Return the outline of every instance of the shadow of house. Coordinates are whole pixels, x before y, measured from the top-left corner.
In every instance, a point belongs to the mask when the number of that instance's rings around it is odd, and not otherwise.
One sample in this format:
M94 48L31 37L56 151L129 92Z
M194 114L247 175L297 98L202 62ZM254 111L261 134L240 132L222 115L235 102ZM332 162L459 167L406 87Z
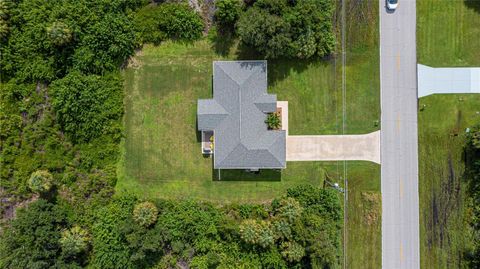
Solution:
M274 169L265 169L254 172L243 170L222 170L212 169L212 181L244 181L249 182L247 181L258 182L281 182L282 172L283 171Z

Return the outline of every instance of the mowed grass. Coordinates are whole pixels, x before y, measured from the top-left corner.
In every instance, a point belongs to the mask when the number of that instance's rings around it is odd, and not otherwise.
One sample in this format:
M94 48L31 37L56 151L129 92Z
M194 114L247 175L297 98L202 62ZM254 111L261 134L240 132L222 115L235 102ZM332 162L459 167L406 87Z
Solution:
M464 252L471 244L466 221L465 192L463 149L465 141L465 129L480 121L480 95L437 95L421 98L418 106L424 110L419 112L419 176L421 251L421 268L467 268L464 259ZM480 66L480 1L417 0L417 47L419 63L436 67L459 66Z
M435 67L450 66L480 66L480 0L422 0L417 2L417 44L418 62Z
M284 193L287 188L306 183L318 186L322 186L324 175L324 164L317 162L304 162L288 163L287 168L280 173L264 171L257 175L240 172L232 173L224 170L217 181L219 172L212 169L212 159L202 157L198 133L196 129L196 103L198 98L212 98L212 60L236 59L236 53L223 57L215 53L211 41L203 40L192 44L166 43L157 47L147 46L135 58L134 64L125 70L126 101L125 130L126 135L122 160L119 166L119 180L116 187L120 190L131 191L145 197L170 198L195 198L223 203L228 202L258 202L267 201ZM278 100L288 100L290 118L289 125L291 133L336 133L338 124L335 111L336 102L330 103L330 92L334 90L335 71L332 64L321 61L308 63L301 65L295 61L268 61L269 92L278 94Z

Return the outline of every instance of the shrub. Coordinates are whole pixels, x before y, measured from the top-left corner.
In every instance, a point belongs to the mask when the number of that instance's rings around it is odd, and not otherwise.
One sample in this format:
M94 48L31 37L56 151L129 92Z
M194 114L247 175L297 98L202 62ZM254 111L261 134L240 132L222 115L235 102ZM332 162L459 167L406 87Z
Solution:
M138 204L134 207L133 216L134 220L141 225L147 227L155 223L157 219L158 210L156 206L153 203L149 202L143 202Z
M269 113L265 122L268 126L269 129L277 130L278 129L281 127L281 122L279 113Z
M34 192L39 194L49 192L52 186L53 177L50 172L49 172L45 170L39 170L34 172L33 172L30 177L28 183L30 189Z
M78 226L73 226L72 228L63 231L61 237L59 241L62 248L63 253L67 256L73 256L81 253L87 250L90 239L87 231Z

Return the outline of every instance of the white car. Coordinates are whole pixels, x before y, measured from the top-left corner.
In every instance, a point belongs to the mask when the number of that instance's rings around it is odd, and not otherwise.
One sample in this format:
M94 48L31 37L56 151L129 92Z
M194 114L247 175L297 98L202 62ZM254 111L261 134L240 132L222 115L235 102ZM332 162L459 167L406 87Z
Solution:
M398 4L398 0L386 0L387 8L390 10L395 10L397 8Z

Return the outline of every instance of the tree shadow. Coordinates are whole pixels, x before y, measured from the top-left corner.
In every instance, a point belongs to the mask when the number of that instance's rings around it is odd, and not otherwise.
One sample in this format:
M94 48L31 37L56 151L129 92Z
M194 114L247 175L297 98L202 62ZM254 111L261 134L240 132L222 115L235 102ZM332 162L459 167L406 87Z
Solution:
M469 8L474 10L475 12L480 13L480 0L464 0L464 2L465 6Z
M233 31L229 31L226 29L218 29L220 30L211 29L212 35L211 33L210 40L211 40L213 45L212 47L215 52L220 55L224 57L228 56L229 55L232 48L235 44L236 42L236 38L233 33Z
M333 69L335 65L331 63L334 61L334 54L322 58L318 57L312 57L308 59L286 58L270 59L265 57L265 56L254 49L245 45L246 44L239 43L236 52L236 60L254 60L263 59L267 60L267 66L268 86L274 86L278 83L288 78L292 72L301 73L307 69L313 64L318 64L326 66L331 64ZM332 74L334 74L334 69Z
M255 182L280 182L281 180L282 171L275 169L262 169L257 172L250 172L245 170L239 169L222 169L224 170L213 169L213 158L212 161L212 181L241 181L250 182L248 181Z

